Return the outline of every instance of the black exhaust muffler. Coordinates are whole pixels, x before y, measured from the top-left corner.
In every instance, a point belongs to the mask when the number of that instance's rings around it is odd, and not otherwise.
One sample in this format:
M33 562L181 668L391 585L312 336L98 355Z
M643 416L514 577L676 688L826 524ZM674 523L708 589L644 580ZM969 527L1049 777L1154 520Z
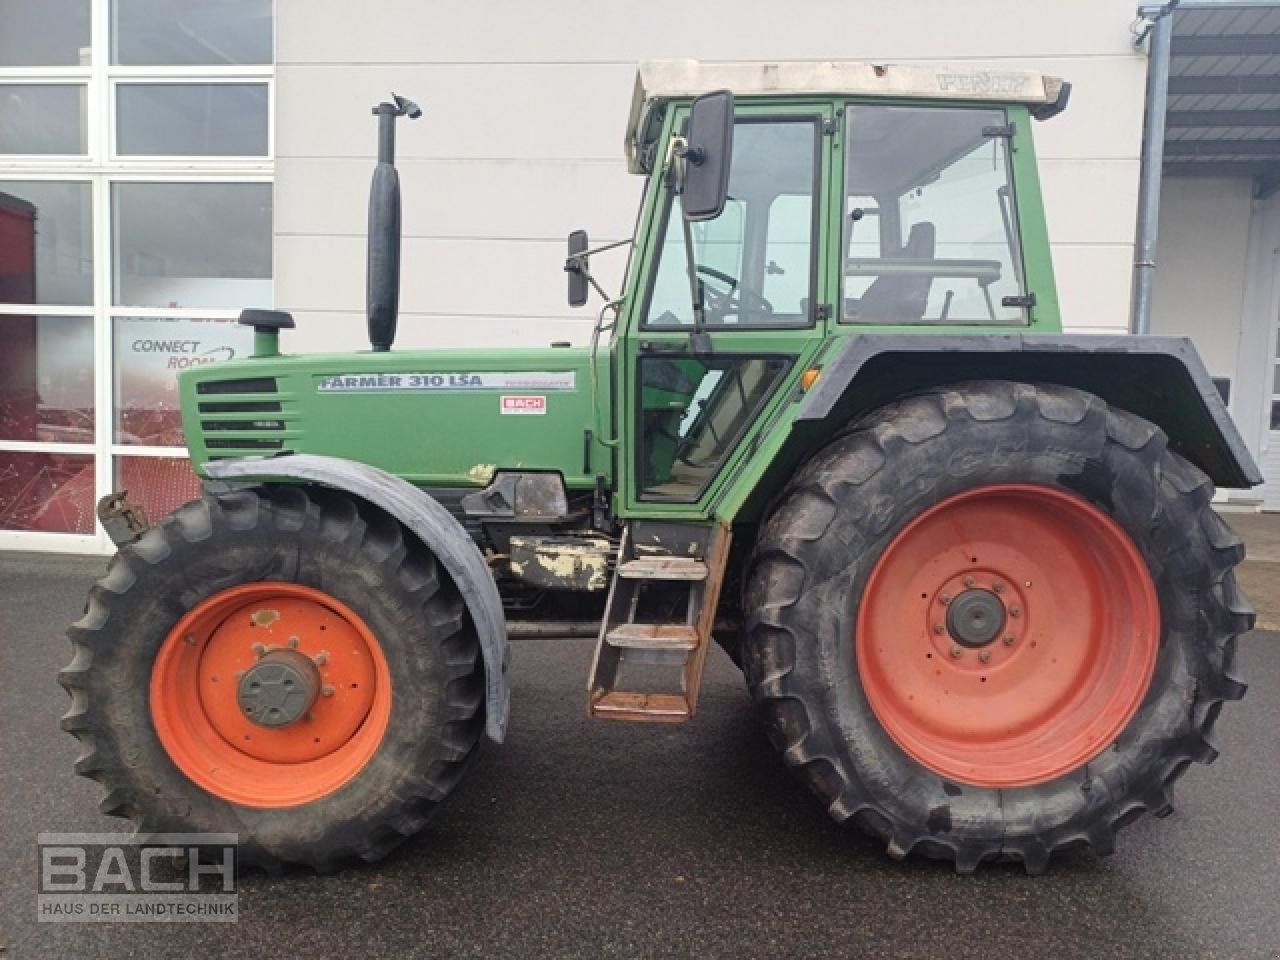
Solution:
M398 313L401 233L401 204L398 172L395 167L395 119L403 115L416 120L423 111L413 102L392 93L392 102L382 102L371 110L378 118L378 160L371 183L369 205L366 290L367 326L372 349L378 353L389 350L395 338Z

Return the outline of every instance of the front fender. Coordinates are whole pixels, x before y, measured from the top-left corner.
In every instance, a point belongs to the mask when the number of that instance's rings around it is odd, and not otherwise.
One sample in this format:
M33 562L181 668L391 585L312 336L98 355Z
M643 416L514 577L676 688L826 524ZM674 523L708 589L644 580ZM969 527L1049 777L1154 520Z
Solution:
M1186 338L1137 336L1001 334L868 334L850 336L836 357L824 365L820 378L805 398L796 419L796 428L842 423L908 392L965 380L998 379L1051 383L1085 390L1162 428L1172 449L1203 470L1220 487L1251 487L1263 483L1262 474L1244 443L1192 342Z
M271 458L240 458L209 462L203 466L206 475L219 481L242 480L267 481L281 479L312 482L345 491L381 509L407 527L435 555L459 589L476 628L484 660L486 680L486 734L497 743L503 741L509 714L508 644L501 598L486 562L465 528L436 500L413 484L373 466L341 458L310 454L295 454Z

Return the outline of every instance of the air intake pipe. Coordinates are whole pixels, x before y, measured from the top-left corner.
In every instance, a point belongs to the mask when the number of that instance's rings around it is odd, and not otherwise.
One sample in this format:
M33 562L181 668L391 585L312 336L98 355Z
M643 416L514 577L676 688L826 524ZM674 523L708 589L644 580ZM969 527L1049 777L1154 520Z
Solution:
M371 110L378 119L378 160L371 183L369 205L366 292L367 322L370 342L374 352L384 352L390 349L395 337L398 313L401 230L401 208L399 178L395 166L395 119L403 115L416 120L423 111L413 102L392 93L392 102L381 102Z

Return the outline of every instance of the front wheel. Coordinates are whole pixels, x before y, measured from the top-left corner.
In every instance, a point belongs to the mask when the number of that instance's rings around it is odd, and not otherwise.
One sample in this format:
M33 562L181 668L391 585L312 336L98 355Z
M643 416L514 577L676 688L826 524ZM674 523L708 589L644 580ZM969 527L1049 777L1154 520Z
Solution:
M1254 622L1231 571L1244 556L1241 542L1209 507L1213 490L1206 476L1171 451L1158 428L1077 389L981 381L905 398L869 416L821 450L800 470L761 529L746 591L745 673L774 743L838 819L856 822L885 839L891 855L916 852L951 860L964 872L986 859L1019 859L1031 873L1043 871L1053 850L1083 844L1109 854L1116 830L1142 812L1168 813L1173 783L1191 761L1208 762L1217 754L1207 739L1223 701L1240 698L1245 687L1230 675L1236 637Z
M477 639L459 592L429 552L390 517L337 491L277 485L206 497L180 508L115 557L106 576L92 590L84 617L69 629L76 656L58 677L73 699L62 725L83 744L76 771L105 784L104 812L131 818L143 833L235 833L242 861L275 869L292 862L330 871L351 858L375 860L418 829L463 773L483 730L483 668Z

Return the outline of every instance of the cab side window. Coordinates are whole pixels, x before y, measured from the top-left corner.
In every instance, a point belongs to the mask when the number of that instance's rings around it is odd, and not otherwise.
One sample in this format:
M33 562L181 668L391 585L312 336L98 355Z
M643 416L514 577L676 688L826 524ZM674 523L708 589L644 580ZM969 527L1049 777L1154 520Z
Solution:
M815 187L820 130L816 119L804 117L765 120L746 117L735 121L733 154L726 207L720 218L690 225L698 277L703 287L703 305L708 328L808 326L812 321L812 296L816 218ZM692 324L692 302L679 197L669 199L653 285L642 325L647 329L677 328Z
M847 109L845 256L841 318L846 323L1014 325L1027 324L1021 254L1018 246L1006 116L1004 110L873 106L855 106Z

